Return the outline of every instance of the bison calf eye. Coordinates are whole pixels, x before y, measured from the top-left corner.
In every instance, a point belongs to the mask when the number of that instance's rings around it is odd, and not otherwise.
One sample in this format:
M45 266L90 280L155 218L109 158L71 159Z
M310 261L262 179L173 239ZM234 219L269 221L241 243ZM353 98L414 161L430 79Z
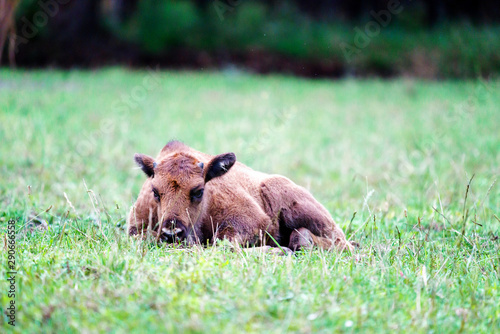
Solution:
M201 199L203 195L204 189L200 189L198 190L192 191L191 194L191 199L194 201L200 200Z
M153 193L155 198L159 203L160 200L160 196L157 190L155 189L153 189Z

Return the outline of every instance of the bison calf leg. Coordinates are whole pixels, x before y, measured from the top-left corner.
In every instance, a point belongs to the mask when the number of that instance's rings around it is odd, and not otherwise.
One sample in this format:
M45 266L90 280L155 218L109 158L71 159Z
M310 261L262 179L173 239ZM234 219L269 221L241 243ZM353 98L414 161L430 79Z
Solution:
M293 231L290 236L290 241L288 247L294 251L298 251L304 248L308 249L316 246L320 247L324 249L330 249L332 246L332 241L329 239L315 236L313 233L306 228L300 228Z
M261 192L266 212L273 221L278 221L280 229L280 238L285 239L287 233L290 233L289 247L293 250L297 250L303 247L317 246L327 250L334 248L341 251L346 250L353 250L354 247L347 241L343 232L336 224L328 212L308 191L285 178L278 176L267 178L261 185Z
M295 230L291 233L290 238L289 248L294 251L298 251L304 248L320 247L321 248L327 250L334 248L340 251L347 250L352 250L352 246L346 241L338 240L336 242L329 238L316 236L311 231L306 228L300 228Z
M142 231L146 229L151 230L158 224L158 205L151 190L151 179L148 179L144 184L138 197L134 205L131 209L128 218L128 234L132 236L143 233Z

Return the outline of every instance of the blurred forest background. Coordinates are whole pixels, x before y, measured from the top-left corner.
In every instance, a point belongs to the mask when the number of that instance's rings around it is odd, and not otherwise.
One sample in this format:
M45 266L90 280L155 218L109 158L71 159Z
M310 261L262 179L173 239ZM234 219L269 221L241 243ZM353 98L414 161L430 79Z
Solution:
M0 46L3 50L2 65L29 67L93 67L120 65L133 67L156 66L171 68L216 69L230 70L240 68L260 73L281 72L311 77L374 76L411 76L431 79L486 77L497 76L500 71L500 2L483 0L419 0L405 1L389 0L255 1L233 0L32 0L0 0Z

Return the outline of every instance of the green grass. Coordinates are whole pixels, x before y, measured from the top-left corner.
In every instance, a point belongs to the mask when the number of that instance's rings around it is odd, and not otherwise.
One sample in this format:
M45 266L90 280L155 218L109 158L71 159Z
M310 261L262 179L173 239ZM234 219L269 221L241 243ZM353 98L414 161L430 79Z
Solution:
M313 81L277 76L259 77L237 72L212 73L158 72L151 87L128 108L119 99L137 94L147 73L109 69L94 72L24 71L0 71L0 225L3 241L9 218L17 219L17 332L153 332L325 332L500 332L500 239L500 187L495 181L500 172L499 82L430 82L401 79L390 81L369 80ZM363 246L355 255L309 251L290 257L235 252L224 242L214 247L181 249L132 240L124 234L125 217L145 178L132 162L134 152L154 155L173 137L212 155L232 150L242 162L261 171L284 174L313 192L352 239ZM0 306L7 306L7 251L2 242ZM0 332L12 330L2 312ZM472 181L466 199L466 187L473 174Z

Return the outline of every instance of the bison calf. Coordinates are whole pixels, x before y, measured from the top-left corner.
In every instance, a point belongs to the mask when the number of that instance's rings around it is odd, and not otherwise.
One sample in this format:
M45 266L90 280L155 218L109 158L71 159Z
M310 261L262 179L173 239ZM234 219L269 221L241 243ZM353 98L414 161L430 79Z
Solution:
M347 241L343 232L336 224L328 212L308 191L282 176L267 174L255 171L241 163L237 162L234 153L228 153L212 156L195 150L177 141L171 141L163 148L156 159L142 154L135 154L135 161L148 177L129 216L128 223L128 231L130 235L141 234L148 230L160 240L170 242L185 240L188 244L213 242L218 239L227 239L243 246L276 246L275 241L281 246L296 250L305 247L318 246L324 249L352 250L353 246Z

